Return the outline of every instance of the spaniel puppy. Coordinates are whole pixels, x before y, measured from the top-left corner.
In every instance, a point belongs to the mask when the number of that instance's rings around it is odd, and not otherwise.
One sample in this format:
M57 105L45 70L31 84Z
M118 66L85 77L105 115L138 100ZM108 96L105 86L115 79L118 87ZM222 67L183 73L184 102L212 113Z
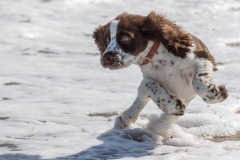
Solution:
M147 16L143 16L124 13L120 15L105 25L101 25L93 32L93 37L100 53L102 66L113 70L127 67L132 64L136 64L140 67L143 74L143 79L138 89L138 94L133 104L118 117L115 122L115 128L120 129L125 128L136 121L139 114L150 99L164 112L164 122L170 125L175 122L179 116L183 115L186 107L193 98L198 95L207 103L211 104L221 102L226 99L228 95L224 85L215 85L212 78L216 63L213 57L209 52L206 46L196 37L182 30L181 27L172 22L161 15L152 12Z

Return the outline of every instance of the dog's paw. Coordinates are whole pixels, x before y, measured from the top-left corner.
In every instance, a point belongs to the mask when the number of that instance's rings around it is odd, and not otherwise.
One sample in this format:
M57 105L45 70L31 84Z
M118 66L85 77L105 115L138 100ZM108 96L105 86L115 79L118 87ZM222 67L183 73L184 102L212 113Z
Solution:
M130 128L128 127L131 125L124 121L125 120L121 117L123 116L117 116L115 120L115 121L113 129L120 130L124 129L125 128Z
M224 85L217 86L213 84L209 86L208 89L209 89L208 94L204 97L206 98L203 98L204 101L211 104L218 103L224 101L228 96L227 90L226 89Z
M180 116L183 115L186 107L185 100L183 99L181 100L176 100L176 104L175 111L174 110L171 114L176 116Z
M219 87L218 85L219 93L218 91L219 96L218 96L220 100L220 102L224 101L228 96L227 89L226 91L225 85L220 85Z
M155 120L151 120L153 119L152 116L150 120L149 118L149 122L147 126L147 129L153 133L161 136L163 140L164 141L169 139L173 137L171 126L171 124L165 121L161 122L159 122L157 123L158 120L155 117Z

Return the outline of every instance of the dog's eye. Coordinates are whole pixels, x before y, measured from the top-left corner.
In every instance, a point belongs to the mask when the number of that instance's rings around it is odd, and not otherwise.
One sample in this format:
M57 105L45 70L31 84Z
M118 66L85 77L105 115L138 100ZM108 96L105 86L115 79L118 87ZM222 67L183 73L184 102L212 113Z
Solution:
M123 35L120 40L122 42L120 43L127 44L131 41L131 37L127 35Z

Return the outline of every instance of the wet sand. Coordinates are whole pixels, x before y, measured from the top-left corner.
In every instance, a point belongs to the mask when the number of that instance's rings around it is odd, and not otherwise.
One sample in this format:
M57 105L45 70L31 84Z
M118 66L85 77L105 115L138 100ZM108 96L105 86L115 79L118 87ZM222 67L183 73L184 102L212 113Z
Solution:
M209 140L213 142L217 142L230 141L240 141L240 132L239 130L236 134L236 135L225 137L218 137L210 139Z

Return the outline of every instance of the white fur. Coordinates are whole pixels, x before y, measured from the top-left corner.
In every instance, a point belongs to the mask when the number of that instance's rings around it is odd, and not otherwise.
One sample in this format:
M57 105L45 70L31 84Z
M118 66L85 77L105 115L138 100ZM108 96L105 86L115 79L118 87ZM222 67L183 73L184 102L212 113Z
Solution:
M193 53L189 53L187 57L183 59L179 57L175 56L167 51L165 47L161 44L158 50L156 51L160 54L155 54L155 56L153 57L151 62L146 65L144 65L140 66L142 72L144 77L144 79L150 79L157 82L158 83L163 86L167 93L180 99L185 99L186 104L187 103L195 97L195 91L193 90L192 83L193 76L194 70L194 59L195 57ZM192 77L190 76L192 73Z

